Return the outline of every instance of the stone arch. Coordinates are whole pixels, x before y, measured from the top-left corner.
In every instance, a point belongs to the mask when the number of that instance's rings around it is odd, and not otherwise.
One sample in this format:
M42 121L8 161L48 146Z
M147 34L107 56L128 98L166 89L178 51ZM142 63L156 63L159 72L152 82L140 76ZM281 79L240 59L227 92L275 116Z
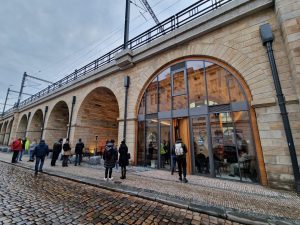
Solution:
M60 102L56 103L49 114L49 116L45 124L46 124L44 131L44 138L46 142L49 146L53 146L51 145L60 138L66 138L68 134L69 120L70 122L69 108L66 102L64 101L58 101Z
M41 109L37 109L31 118L29 122L29 124L27 132L27 138L31 141L35 139L37 141L41 138L43 122L43 112Z
M12 128L14 119L11 119L8 124L5 135L4 141L4 145L9 145L9 143L11 135Z
M26 132L28 124L28 119L26 114L24 114L21 118L20 122L19 122L16 134L17 139L18 138L22 138L22 139L26 136Z
M7 129L8 121L5 121L2 126L1 129L0 140L0 142L3 146L4 142L6 129Z
M118 144L118 128L119 106L117 99L115 95L109 88L103 87L97 87L88 93L80 104L77 115L75 128L74 133L74 141L76 141L81 137L86 146L84 147L89 148L90 152L94 152L96 144L99 151L104 147L104 144L107 139L114 139Z

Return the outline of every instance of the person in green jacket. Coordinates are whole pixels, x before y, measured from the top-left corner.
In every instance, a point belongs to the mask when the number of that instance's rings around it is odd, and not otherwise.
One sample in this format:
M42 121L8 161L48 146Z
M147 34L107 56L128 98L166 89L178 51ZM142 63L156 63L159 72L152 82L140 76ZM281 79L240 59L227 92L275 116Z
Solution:
M26 138L25 145L25 150L28 154L29 152L30 142L28 138Z

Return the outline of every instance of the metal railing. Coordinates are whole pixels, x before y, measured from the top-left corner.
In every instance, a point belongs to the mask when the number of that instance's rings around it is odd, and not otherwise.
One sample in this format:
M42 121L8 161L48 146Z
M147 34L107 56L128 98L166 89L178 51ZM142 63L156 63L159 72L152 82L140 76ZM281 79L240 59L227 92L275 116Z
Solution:
M171 32L176 29L216 9L221 7L229 2L234 0L201 0L188 7L146 31L128 41L127 45L130 49L134 50L166 34ZM50 85L46 88L40 91L28 98L19 103L19 108L20 108L58 89L67 84L71 83L79 78L84 76L88 73L95 70L104 65L109 63L115 59L115 55L120 52L124 49L124 45L122 45L104 55L79 69L77 69L72 73L60 80ZM6 114L11 113L14 108L12 108L3 113Z

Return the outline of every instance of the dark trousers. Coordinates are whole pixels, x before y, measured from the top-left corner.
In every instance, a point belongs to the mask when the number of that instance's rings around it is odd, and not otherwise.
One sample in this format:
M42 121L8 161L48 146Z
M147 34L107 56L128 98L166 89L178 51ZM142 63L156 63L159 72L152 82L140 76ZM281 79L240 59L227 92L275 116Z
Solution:
M124 178L126 178L126 166L121 166L121 171L123 179Z
M12 161L10 162L15 163L17 162L17 158L19 153L19 151L13 151Z
M179 177L182 178L182 173L183 175L183 177L186 178L186 166L187 168L186 159L185 157L177 157L178 168L179 172Z
M60 152L53 152L52 156L51 165L51 166L55 166L55 164L59 156Z
M108 177L108 173L109 173L109 178L111 178L112 174L112 168L105 168L105 178L107 178Z
M36 172L40 171L41 173L42 170L45 158L45 156L43 157L36 157L35 170Z
M82 160L82 153L78 153L80 154L76 154L75 165L76 166L78 162L78 164L79 166Z
M68 155L63 155L63 160L62 165L63 167L68 166Z

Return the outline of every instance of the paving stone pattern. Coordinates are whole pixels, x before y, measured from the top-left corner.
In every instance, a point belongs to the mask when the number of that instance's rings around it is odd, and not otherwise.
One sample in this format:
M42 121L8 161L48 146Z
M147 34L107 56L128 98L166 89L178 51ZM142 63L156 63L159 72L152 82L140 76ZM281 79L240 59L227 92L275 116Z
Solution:
M32 171L6 163L0 162L0 224L44 224L138 224L239 224L227 220L162 204L157 202L143 199L125 194L118 193L75 182L41 173L35 177Z

